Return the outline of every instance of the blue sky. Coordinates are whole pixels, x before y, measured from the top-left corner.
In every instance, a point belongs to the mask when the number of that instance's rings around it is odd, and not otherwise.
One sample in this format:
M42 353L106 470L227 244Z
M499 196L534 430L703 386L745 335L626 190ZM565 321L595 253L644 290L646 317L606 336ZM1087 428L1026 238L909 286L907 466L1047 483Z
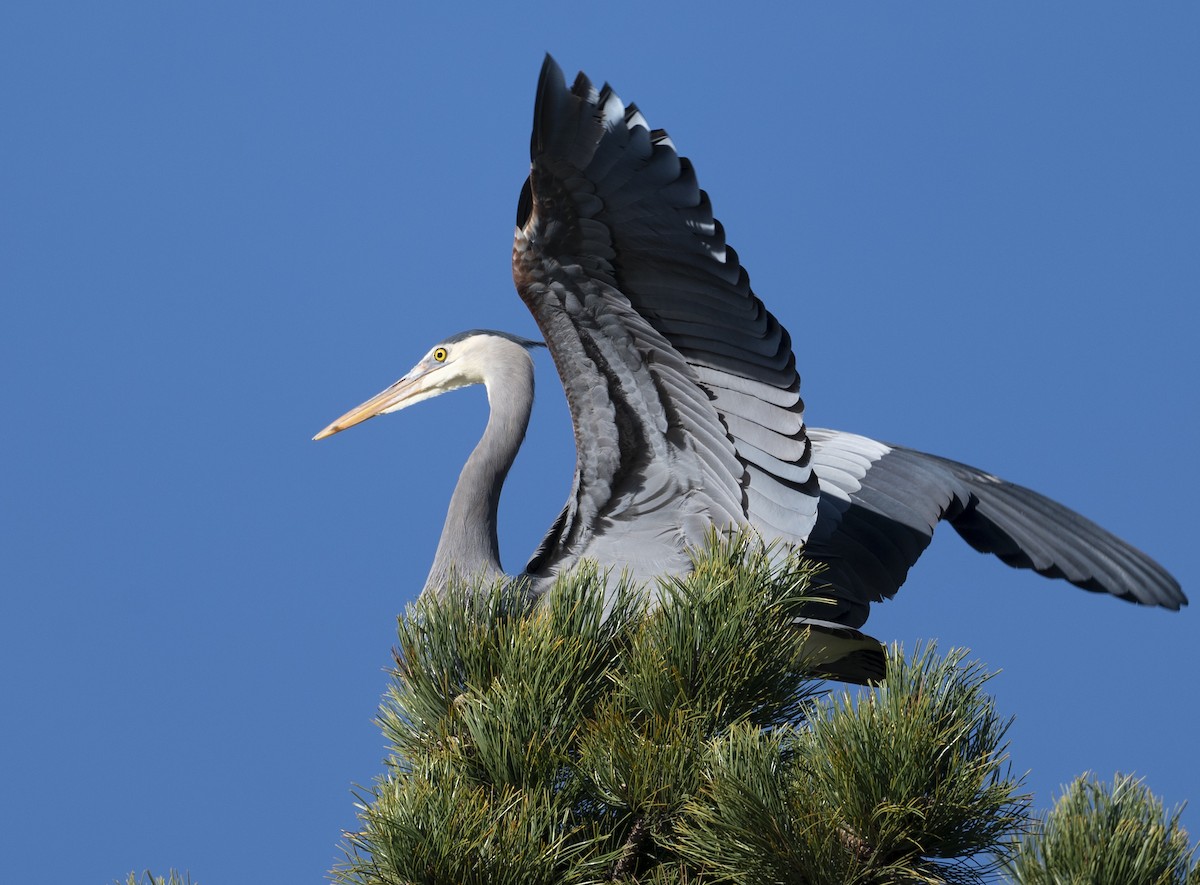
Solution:
M0 832L10 881L108 882L133 868L187 868L203 883L321 881L354 817L351 788L380 772L383 743L373 723L398 613L424 581L453 483L486 418L482 391L460 392L314 445L311 434L400 375L439 338L468 327L535 331L511 284L508 252L542 53L614 86L690 156L758 293L794 334L810 424L852 430L967 461L1056 497L1156 555L1197 598L1196 533L1200 244L1200 7L1193 4L811 4L608 3L569 14L564 4L524 3L519 13L454 4L85 4L16 2L0 8L0 402L10 425L0 444L0 698L4 711ZM968 646L1000 674L993 684L1001 709L1016 716L1011 757L1042 805L1081 770L1139 772L1170 805L1193 800L1184 820L1200 836L1200 769L1195 759L1198 612L1148 611L1002 567L943 530L896 600L877 609L867 628L881 638ZM535 419L501 505L506 566L518 570L565 499L574 462L569 425L556 377L542 354Z

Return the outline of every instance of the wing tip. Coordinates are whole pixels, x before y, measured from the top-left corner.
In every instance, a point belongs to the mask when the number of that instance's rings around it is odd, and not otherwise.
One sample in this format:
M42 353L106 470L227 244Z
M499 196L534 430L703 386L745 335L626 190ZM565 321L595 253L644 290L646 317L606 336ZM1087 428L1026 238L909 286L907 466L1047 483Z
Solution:
M561 68L551 54L546 52L540 72L536 94L534 116L531 139L531 157L535 157L544 150L544 135L555 129L557 113L561 107L563 97L566 93L565 77Z

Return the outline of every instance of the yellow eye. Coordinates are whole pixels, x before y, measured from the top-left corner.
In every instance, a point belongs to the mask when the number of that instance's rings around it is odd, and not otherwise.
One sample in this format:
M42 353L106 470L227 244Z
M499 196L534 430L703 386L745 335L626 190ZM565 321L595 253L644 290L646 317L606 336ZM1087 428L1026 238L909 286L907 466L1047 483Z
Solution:
M448 354L446 348L442 347L438 347L433 352L433 358L439 362L444 362L446 359Z

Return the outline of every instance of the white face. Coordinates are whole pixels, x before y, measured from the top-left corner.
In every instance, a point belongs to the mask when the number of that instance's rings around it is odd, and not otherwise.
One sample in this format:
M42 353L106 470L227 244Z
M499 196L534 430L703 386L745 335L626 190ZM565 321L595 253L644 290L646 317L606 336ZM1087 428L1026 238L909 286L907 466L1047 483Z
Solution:
M396 382L370 399L344 414L315 436L315 440L322 439L377 415L392 413L422 401L455 389L484 382L483 367L488 364L487 353L500 339L485 335L475 335L449 343L443 342L432 348L412 369Z
M375 414L389 414L438 395L474 383L463 378L461 349L457 343L452 345L440 344L433 348L399 380L367 403L379 402Z

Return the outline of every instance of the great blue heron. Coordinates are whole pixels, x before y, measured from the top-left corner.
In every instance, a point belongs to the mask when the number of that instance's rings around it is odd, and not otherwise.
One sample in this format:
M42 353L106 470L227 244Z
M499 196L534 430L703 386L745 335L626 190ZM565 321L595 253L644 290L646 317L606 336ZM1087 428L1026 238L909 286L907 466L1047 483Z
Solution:
M750 526L766 539L798 545L827 565L821 592L835 602L819 610L827 627L859 628L871 604L893 595L929 542L937 521L946 520L974 547L1016 566L1139 603L1177 609L1187 601L1178 584L1158 563L1077 513L1030 490L953 461L839 431L806 428L790 336L754 294L690 166L663 130L652 130L634 105L625 106L608 85L598 91L581 72L569 90L558 66L547 56L539 80L531 145L531 170L520 197L513 255L515 287L533 314L557 367L572 417L578 462L569 500L525 570L535 585L585 557L646 580L688 569L690 549L702 543L712 527ZM496 513L502 485L526 432L533 396L532 341L501 332L475 330L439 342L399 381L338 419L314 438L321 439L364 420L467 385L485 384L492 413L482 438L467 461L452 497L426 590L441 588L452 568L462 575L500 574ZM840 669L842 677L861 680L879 673L877 652Z

